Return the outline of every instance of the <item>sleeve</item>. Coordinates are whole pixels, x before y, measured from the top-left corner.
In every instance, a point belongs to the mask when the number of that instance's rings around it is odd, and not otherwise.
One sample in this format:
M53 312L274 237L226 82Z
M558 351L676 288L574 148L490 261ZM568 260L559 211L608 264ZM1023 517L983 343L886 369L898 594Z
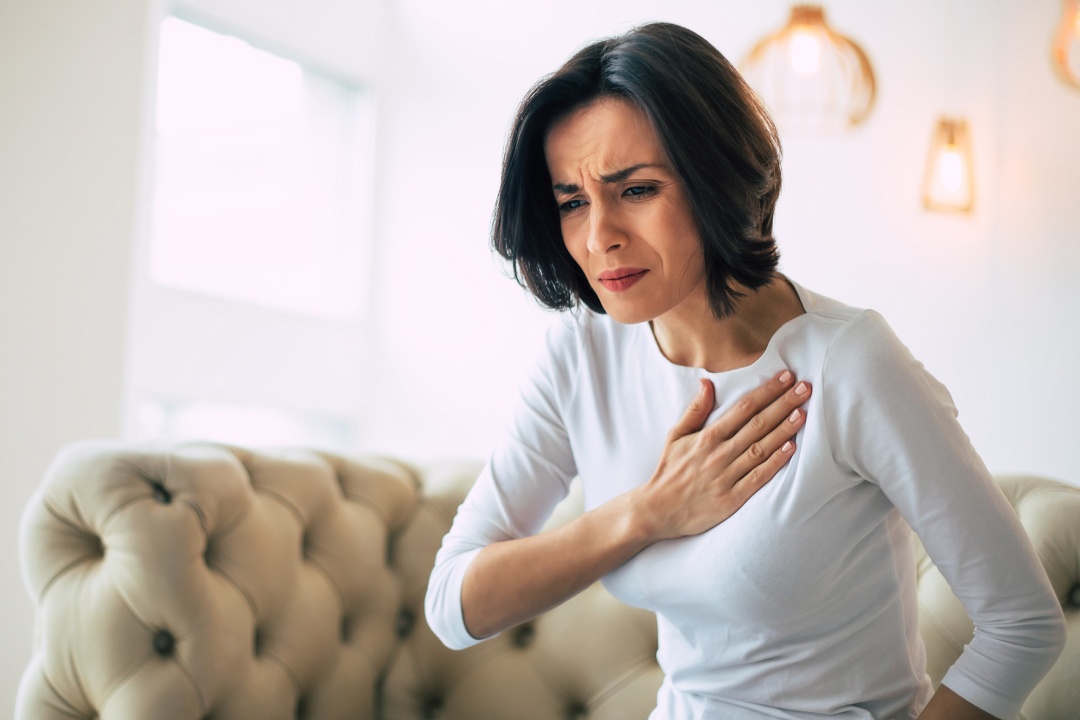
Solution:
M426 593L425 610L428 624L439 639L451 649L461 649L481 642L469 634L464 624L461 602L461 587L470 563L483 548L492 543L532 535L539 531L558 503L567 495L570 482L577 472L563 418L564 402L574 393L573 370L577 346L574 330L565 321L554 325L548 333L545 346L522 386L506 432L460 507L437 555Z
M908 522L974 622L975 636L942 680L953 691L997 718L1015 718L1026 698L1062 652L1065 631L1063 614L1044 570L1016 514L998 488L957 421L957 413L948 391L914 358L879 314L866 310L847 324L834 340L825 362L822 387L830 442L836 462L879 487Z

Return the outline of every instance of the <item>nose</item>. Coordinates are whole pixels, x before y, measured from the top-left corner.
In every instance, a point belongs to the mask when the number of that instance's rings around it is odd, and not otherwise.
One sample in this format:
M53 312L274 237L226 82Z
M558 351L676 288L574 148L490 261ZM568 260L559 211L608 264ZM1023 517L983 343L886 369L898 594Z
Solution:
M617 216L611 211L602 207L598 201L591 208L589 219L590 223L587 247L591 254L604 254L622 247L626 241L626 236L618 221Z

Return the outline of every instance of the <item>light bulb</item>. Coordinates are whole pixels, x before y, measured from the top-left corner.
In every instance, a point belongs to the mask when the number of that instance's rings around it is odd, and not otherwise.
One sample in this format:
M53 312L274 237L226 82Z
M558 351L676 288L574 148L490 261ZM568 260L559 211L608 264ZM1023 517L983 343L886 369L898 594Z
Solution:
M923 204L927 209L939 211L955 211L966 212L972 209L974 201L974 190L972 152L966 122L960 119L940 118L936 125L927 163L923 192Z
M963 162L960 154L955 147L949 146L942 152L939 162L940 183L947 191L955 193L960 190L963 184Z
M791 42L791 63L793 68L799 75L804 76L812 75L818 71L820 64L820 43L811 30L798 30L793 35Z

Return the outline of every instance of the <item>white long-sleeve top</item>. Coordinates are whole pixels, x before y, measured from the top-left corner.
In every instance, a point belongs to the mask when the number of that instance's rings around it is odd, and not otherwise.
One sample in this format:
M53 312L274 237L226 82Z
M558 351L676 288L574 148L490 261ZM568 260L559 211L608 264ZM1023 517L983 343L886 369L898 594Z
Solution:
M624 325L590 312L555 325L526 383L505 436L464 502L437 556L426 597L427 622L444 643L456 649L475 644L463 622L460 587L471 560L487 544L537 533L576 475L581 477L587 511L649 480L658 464L666 434L685 410L704 376L714 381L718 406L709 423L744 395L786 367L815 387L794 456L784 468L729 519L702 535L655 543L603 579L607 589L625 602L657 612L659 635L658 662L666 675L652 720L736 720L742 718L915 718L932 695L917 620L916 580L912 528L974 621L975 637L943 680L954 692L999 718L1015 718L1023 701L1057 658L1064 640L1063 614L1027 536L959 425L950 395L903 346L879 314L850 307L795 286L806 312L780 327L757 362L721 374L672 364L660 352L648 324Z

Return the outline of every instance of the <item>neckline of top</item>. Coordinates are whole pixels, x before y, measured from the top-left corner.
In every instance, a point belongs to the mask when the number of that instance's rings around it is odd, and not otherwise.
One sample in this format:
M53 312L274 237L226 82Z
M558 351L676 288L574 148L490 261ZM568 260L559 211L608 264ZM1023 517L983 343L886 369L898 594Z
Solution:
M783 274L779 277L789 284L795 292L803 308L804 312L786 321L771 336L763 352L752 362L747 365L718 372L712 372L700 367L681 365L672 362L663 353L648 322L639 323L639 334L646 347L646 353L664 368L676 372L695 377L704 376L714 378L726 377L754 371L762 363L782 337L792 332L794 328L799 327L813 311L814 302L812 294L800 285Z

